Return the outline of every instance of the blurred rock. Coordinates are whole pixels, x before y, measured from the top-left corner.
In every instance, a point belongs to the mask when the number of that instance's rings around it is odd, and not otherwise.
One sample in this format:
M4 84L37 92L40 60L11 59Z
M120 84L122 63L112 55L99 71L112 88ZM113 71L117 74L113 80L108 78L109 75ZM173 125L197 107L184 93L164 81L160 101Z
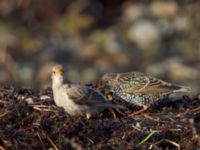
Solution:
M0 3L0 8L1 12L0 10L0 15L5 16L9 15L17 5L17 0L15 1L11 1L7 2L6 0L1 0Z
M123 16L123 21L130 23L132 23L146 14L144 13L146 12L148 8L144 5L130 2L125 2L123 6L122 7L123 14L122 18Z
M148 66L146 72L151 75L154 76L156 76L167 79L171 81L182 83L186 83L195 87L198 87L198 85L196 85L196 81L197 81L199 77L200 71L196 69L193 67L187 65L183 63L183 61L179 58L170 58L172 59L168 59L162 62L153 64Z
M5 69L6 68L0 65L0 83L4 83L9 84L11 83L11 77L7 70Z
M93 42L87 42L83 44L80 51L76 51L76 54L77 58L87 61L90 60L95 59L101 55L102 51L103 50L100 50L97 44Z
M90 40L99 45L99 47L103 49L107 52L114 52L121 51L122 49L121 41L117 30L114 27L113 29L103 30L99 30L92 33L89 38Z
M44 88L51 86L51 67L56 63L60 63L66 67L66 76L67 80L77 83L82 83L96 80L97 76L103 73L113 71L120 72L134 70L143 71L146 67L150 74L171 80L176 82L191 84L200 87L200 79L199 75L200 65L200 38L199 34L200 30L200 10L198 1L183 1L179 2L175 1L160 1L156 0L150 1L128 1L130 0L108 2L96 0L97 1L82 1L78 0L72 1L59 1L55 0L45 1L28 1L18 0L14 1L0 0L0 81L4 84L11 84L19 86L37 87ZM175 57L179 57L180 59L173 59Z
M172 27L173 25L174 29L180 32L181 30L181 32L186 31L188 31L190 28L190 22L189 18L190 20L189 16L178 16L172 23Z
M83 70L81 74L82 75L81 78L81 83L90 83L96 80L97 80L97 74L96 70L93 69L95 68L87 68Z
M165 18L165 17L169 18L174 17L177 15L178 15L178 8L179 10L177 3L174 1L154 1L150 6L151 10L153 13L155 15L161 18Z
M33 83L34 71L31 64L23 64L22 66L21 64L19 68L18 66L18 71L17 71L15 79L18 84L22 83L26 84L24 85L30 87Z
M43 49L45 50L41 51L37 58L38 59L38 63L42 63L42 64L46 62L50 62L54 59L55 55L55 54L52 49Z
M73 5L66 13L63 17L59 18L58 20L54 22L55 24L55 28L58 28L59 30L62 34L75 35L81 30L89 28L93 24L95 19L90 15L89 15L82 13L82 7L79 7L79 5ZM83 2L82 4L84 5Z
M0 41L1 45L4 45L6 47L15 47L16 45L16 39L17 37L12 34L8 32L5 33L5 31L1 32L3 31L0 31Z
M6 49L4 45L0 43L0 50L1 48L0 53L0 63L5 63L7 55L7 53Z
M36 84L35 86L40 87L44 89L51 86L51 73L52 67L57 63L51 62L47 62L49 63L42 64L39 66L37 67L39 67L36 72L36 76L34 77Z
M93 68L84 68L80 69L77 67L78 68L73 68L67 69L66 73L66 77L68 82L77 83L86 84L84 83L89 83L95 80L96 80L97 76L97 70L96 70Z
M153 54L158 52L156 52L160 46L161 42L161 36L158 29L156 24L150 21L146 20L141 20L132 25L128 31L128 36L130 40L131 41L137 45L141 50L144 50L144 53L151 53Z
M121 52L109 53L105 53L95 61L95 67L99 69L97 70L104 72L110 70L116 70L118 68L124 68L122 67L127 66L129 65L131 61L129 56L128 56L123 51Z
M82 76L79 70L74 68L71 68L67 70L66 74L67 78L70 82L79 83L81 82L81 76Z

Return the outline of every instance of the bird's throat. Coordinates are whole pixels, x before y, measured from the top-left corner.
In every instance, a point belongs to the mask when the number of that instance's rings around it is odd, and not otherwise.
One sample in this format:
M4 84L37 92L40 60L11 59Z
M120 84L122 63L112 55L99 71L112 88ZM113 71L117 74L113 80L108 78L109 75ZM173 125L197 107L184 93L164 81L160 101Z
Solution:
M55 77L57 78L52 78L53 82L52 83L52 87L54 88L58 88L63 85L63 77Z

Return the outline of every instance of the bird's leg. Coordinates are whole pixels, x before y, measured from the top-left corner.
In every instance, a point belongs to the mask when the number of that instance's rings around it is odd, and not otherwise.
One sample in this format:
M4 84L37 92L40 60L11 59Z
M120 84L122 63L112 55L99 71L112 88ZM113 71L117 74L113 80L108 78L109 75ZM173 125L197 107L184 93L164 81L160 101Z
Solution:
M143 106L143 108L135 112L129 114L128 116L135 116L147 110L148 107L147 106Z

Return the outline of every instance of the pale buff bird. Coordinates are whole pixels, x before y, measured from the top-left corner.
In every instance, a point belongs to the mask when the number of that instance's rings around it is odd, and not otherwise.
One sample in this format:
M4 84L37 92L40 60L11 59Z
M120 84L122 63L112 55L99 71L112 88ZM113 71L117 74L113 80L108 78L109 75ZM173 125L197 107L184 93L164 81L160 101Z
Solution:
M143 106L145 110L146 109L151 105L155 103L156 101L161 100L165 98L171 94L182 93L187 92L191 92L191 88L187 87L185 87L173 84L163 81L154 77L148 76L143 74L139 72L129 72L127 73L107 73L102 76L101 80L114 94L115 95L126 101L135 105Z
M54 100L56 105L60 107L63 107L67 113L73 116L74 115L79 115L86 114L87 118L90 118L91 115L96 113L106 108L125 108L122 106L113 104L107 100L105 96L101 93L89 87L83 85L75 84L64 84L63 81L63 68L61 65L57 65L53 67L52 72L52 87Z

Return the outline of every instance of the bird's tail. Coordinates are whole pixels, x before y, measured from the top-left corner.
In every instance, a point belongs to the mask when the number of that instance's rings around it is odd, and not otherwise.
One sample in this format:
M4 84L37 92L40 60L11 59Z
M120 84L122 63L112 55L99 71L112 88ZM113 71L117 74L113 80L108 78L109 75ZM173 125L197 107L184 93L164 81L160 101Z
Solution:
M199 92L192 88L188 87L186 87L182 86L182 87L179 88L181 89L177 89L172 92L175 93L171 95L177 95L178 94L180 96L186 95L191 99L196 98L194 97L198 97L196 96L200 93Z
M124 106L119 104L107 103L109 104L100 104L95 106L104 108L106 107L109 108L113 108L117 109L115 108L124 109L128 109Z
M117 104L111 104L110 106L113 108L126 109L127 109L125 106Z
M173 91L175 93L183 93L181 92L186 93L184 92L189 93L187 92L191 93L189 92L194 92L194 89L193 89L189 87L187 87L181 86L180 88Z

